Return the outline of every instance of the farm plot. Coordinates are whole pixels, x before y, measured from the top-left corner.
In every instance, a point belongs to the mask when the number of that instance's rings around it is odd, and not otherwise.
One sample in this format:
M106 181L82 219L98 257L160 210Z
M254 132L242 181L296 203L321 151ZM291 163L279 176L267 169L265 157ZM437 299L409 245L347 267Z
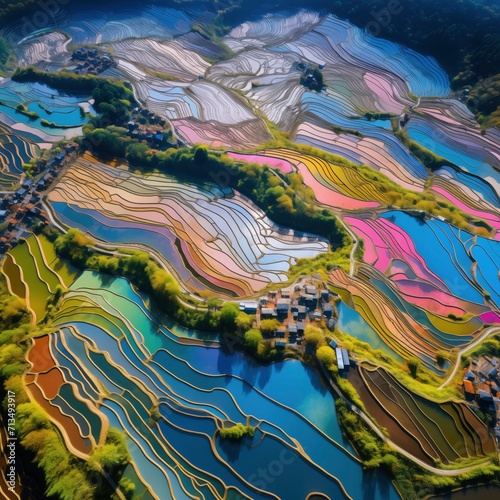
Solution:
M297 129L295 137L296 142L312 146L346 158L355 163L368 165L384 174L390 179L407 189L418 191L422 191L428 174L423 172L423 167L414 158L410 160L418 171L417 176L407 168L406 159L411 158L404 150L400 149L402 156L392 156L389 146L381 139L363 138L345 133L337 134L326 127L304 122ZM397 144L395 148L401 148Z
M9 287L13 293L26 300L27 307L33 315L33 322L39 322L45 317L48 302L52 298L59 288L63 288L69 285L77 276L77 272L56 257L52 244L47 240L35 236L31 236L21 242L7 254L2 270L7 279Z
M425 260L417 251L414 243L408 233L386 218L370 219L358 219L346 216L345 220L359 237L364 239L365 246L364 261L391 279L405 299L426 311L445 317L451 314L458 317L462 317L468 312L479 314L484 311L484 306L456 297L437 272L431 272Z
M123 61L127 61L133 63L141 68L145 68L163 73L168 77L172 77L184 80L190 80L197 79L198 75L203 75L210 66L201 56L194 52L186 49L177 41L160 41L148 39L136 39L132 40L128 39L111 45L115 57Z
M225 193L214 187L201 188L193 184L181 183L170 178L152 175L143 177L80 158L51 192L49 198L56 213L66 224L88 230L99 238L116 243L130 243L143 244L153 249L171 264L184 282L194 280L194 285L198 287L202 283L240 295L248 294L261 289L269 282L285 281L287 271L297 258L314 256L327 250L327 243L311 235L299 235L286 229L274 227L261 210L237 193Z
M358 28L347 22L330 15L324 21L297 40L285 43L284 48L301 55L312 62L323 65L335 65L342 62L347 63L352 67L360 67L372 72L375 68L379 71L395 75L395 80L398 76L405 81L409 91L418 96L431 96L446 97L449 93L449 81L446 74L433 58L423 56L398 44L369 35L366 31Z
M216 59L219 57L223 50L221 46L203 37L198 32L191 31L191 32L181 35L176 38L176 41L185 49L210 59Z
M473 117L464 105L458 101L423 100L418 109L421 114L411 117L407 127L409 137L433 152L445 158L465 171L481 178L490 185L496 194L497 200L500 195L500 176L497 169L500 164L500 133L494 129L482 133L478 124L473 121Z
M358 370L349 374L349 379L356 385L359 394L369 413L384 427L388 430L390 438L398 445L430 464L437 460L448 463L464 458L486 456L494 450L494 442L485 425L465 403L451 402L439 404L411 392L386 371L380 368L374 368L367 365L361 365Z
M82 125L88 122L89 118L85 117L85 111L94 112L87 98L81 96L77 97L66 95L43 84L33 83L20 83L7 80L0 83L0 114L5 122L13 129L25 135L37 137L38 141L52 143L64 138L68 138L82 134ZM17 110L18 105L23 105L28 112L33 112L34 116L28 116L24 113ZM42 125L41 119L54 124L50 126Z
M450 310L461 311L464 317L450 313L451 317L433 313L425 309L427 302L431 303L439 299L427 296L427 288L432 289L416 280L408 280L409 284L403 292L399 292L400 283L396 284L372 267L363 264L359 266L355 279L349 277L339 270L335 270L330 276L334 290L339 293L346 304L357 311L378 335L384 343L404 359L414 356L418 357L430 368L438 373L444 372L436 363L436 352L442 349L447 350L466 345L473 340L486 321L489 307L476 304L471 304L459 299L445 301L439 306L442 314ZM348 332L356 337L356 331ZM470 309L464 309L470 305Z
M214 146L224 146L232 149L241 148L254 148L261 144L270 140L271 136L263 120L257 117L247 103L233 92L210 82L198 81L190 83L182 82L172 82L146 77L146 74L134 66L122 61L119 67L136 82L136 87L139 98L145 102L149 109L162 116L166 116L171 122L177 135L187 144L202 143Z
M275 45L287 40L296 38L307 32L322 20L318 13L302 10L294 15L290 16L286 14L275 14L267 16L256 22L246 22L233 29L223 40L233 51L238 51L249 45L253 46L260 45Z
M435 219L431 220L421 221L401 212L392 211L385 213L382 217L388 219L408 234L415 246L417 252L422 256L428 268L442 279L453 294L463 299L483 305L485 297L490 297L497 308L500 301L498 293L499 288L498 266L496 257L499 252L499 242L472 235L466 231L455 228L446 222Z
M260 152L263 157L269 157L270 166L276 168L272 163L280 159L294 166L294 170L301 174L305 184L313 189L316 199L321 203L335 207L350 210L354 209L371 208L379 206L379 202L386 202L384 194L378 191L373 185L369 184L363 176L352 168L332 163L315 156L287 149L271 149Z
M70 373L59 365L54 358L54 336L46 335L33 340L33 345L28 354L27 359L31 366L26 376L26 383L27 389L33 399L45 409L53 423L59 428L70 450L78 455L88 456L95 446L104 442L108 421L100 415L95 405L96 402L88 403L89 394L83 391L81 383L73 378Z
M262 49L252 49L236 55L228 60L219 63L211 67L206 76L212 80L225 86L238 89L247 93L254 86L266 85L272 82L275 77L286 77L293 71L296 81L300 73L295 69L297 58L294 54L274 52L270 50Z
M462 211L487 222L496 232L494 239L499 241L500 237L500 217L498 214L498 209L478 197L477 193L466 186L455 183L441 168L439 177L434 177L432 183L432 191L438 195L438 197L450 202Z
M187 144L195 144L197 143L206 144L212 147L222 147L230 149L252 149L268 141L272 137L265 128L260 120L254 120L243 123L235 124L229 127L224 125L213 122L204 122L194 118L186 118L184 119L173 119L172 123L178 136Z
M58 29L68 34L74 44L97 44L118 41L130 38L150 38L157 37L165 39L169 39L176 35L187 33L193 20L186 12L163 6L149 5L139 6L135 3L126 1L115 7L107 5L101 9L92 7L79 6L75 8L69 7L66 18L58 24Z
M4 124L0 124L0 190L12 189L19 183L20 177L23 172L22 167L23 163L27 163L33 158L38 156L39 152L39 148L31 140L27 139L22 136L15 133L11 128Z
M20 43L16 48L16 52L18 59L18 65L22 67L24 66L35 65L39 63L54 64L58 61L63 65L69 62L70 56L67 50L67 45L69 41L68 37L59 32L55 31L50 33L45 33Z

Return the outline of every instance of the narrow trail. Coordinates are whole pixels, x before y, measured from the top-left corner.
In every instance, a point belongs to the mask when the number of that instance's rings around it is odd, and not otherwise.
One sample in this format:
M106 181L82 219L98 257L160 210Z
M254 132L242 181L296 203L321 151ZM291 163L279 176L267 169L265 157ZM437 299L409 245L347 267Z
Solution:
M337 218L351 237L354 243L352 249L350 253L350 269L349 276L350 278L354 277L356 260L355 259L355 253L359 245L359 240L355 234L350 228L342 219L342 218L337 216Z

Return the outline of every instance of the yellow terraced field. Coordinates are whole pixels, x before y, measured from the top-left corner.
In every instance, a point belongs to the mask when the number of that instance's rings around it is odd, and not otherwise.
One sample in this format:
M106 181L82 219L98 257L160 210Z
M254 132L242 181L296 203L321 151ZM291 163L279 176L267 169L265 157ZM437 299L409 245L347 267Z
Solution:
M302 163L320 183L334 191L339 192L347 196L363 200L372 201L376 200L382 203L388 203L388 201L382 192L378 190L371 184L358 172L352 168L343 166L337 165L321 158L295 151L286 149L281 149L277 150L266 150L266 154L285 159L295 164Z

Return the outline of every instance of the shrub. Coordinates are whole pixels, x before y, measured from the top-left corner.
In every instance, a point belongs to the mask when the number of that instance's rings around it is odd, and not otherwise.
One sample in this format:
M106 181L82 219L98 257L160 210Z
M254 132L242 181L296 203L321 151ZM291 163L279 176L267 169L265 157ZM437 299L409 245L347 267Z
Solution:
M329 346L322 346L317 349L316 355L319 361L323 363L327 368L329 368L336 363L336 356L334 350Z
M255 428L251 426L247 425L243 425L242 423L238 423L233 426L220 429L220 435L222 439L238 440L242 439L245 435L253 436L255 432Z
M268 337L272 335L276 329L280 327L280 322L276 319L266 319L261 321L260 328L263 336Z
M244 336L245 342L245 346L249 348L253 352L257 351L259 344L263 339L262 333L257 329L251 329L246 332Z
M230 302L226 302L222 307L220 313L219 325L222 332L227 332L232 333L236 331L236 319L240 312L238 305L234 303Z
M317 349L323 346L325 346L325 342L323 333L321 329L308 324L305 329L304 339L305 345L313 349Z
M415 378L417 377L417 373L419 365L420 365L420 361L418 358L412 357L407 362L408 368L412 377Z

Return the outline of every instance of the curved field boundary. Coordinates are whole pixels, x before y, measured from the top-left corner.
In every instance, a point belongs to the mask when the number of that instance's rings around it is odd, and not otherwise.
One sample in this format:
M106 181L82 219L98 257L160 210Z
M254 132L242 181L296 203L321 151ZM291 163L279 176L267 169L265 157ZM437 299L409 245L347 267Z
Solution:
M89 400L80 394L79 385L73 382L71 378L67 380L65 372L58 364L53 354L52 336L45 335L33 340L33 345L28 354L27 359L31 366L28 376L32 383L38 387L41 395L53 406L59 408L59 412L63 415L63 420L68 422L65 417L70 417L80 430L79 432L83 439L90 439L92 448L104 442L105 436L106 422L95 407L95 401ZM71 398L74 402L73 407L66 402L62 405L56 401L59 397L63 402L64 398L61 392L66 385L72 394ZM83 408L88 418L75 407ZM90 425L90 415L95 425ZM52 417L57 418L54 412Z
M144 177L80 159L51 192L50 199L61 217L70 219L69 224L77 224L101 238L111 237L118 244L123 240L142 239L140 243L164 252L164 257L174 265L185 281L189 281L193 275L185 268L192 267L200 277L213 283L219 288L223 285L240 293L243 286L246 294L261 289L268 283L286 281L286 271L299 258L313 256L327 250L327 242L318 237L286 231L277 231L258 208L237 193L230 197L214 187L201 188L194 185L180 184L167 177L155 176ZM182 252L189 266L185 265L180 257ZM180 239L179 245L175 246L175 237ZM104 230L106 225L111 231Z
M444 470L430 465L389 439L375 423L366 414L353 404L345 397L337 386L333 382L329 374L324 366L318 362L319 367L325 381L332 392L346 402L349 408L361 418L381 440L387 443L395 449L399 453L416 463L423 468L435 474L443 476L455 476L476 470L491 464L491 460L487 459L476 465L465 467L461 469L448 469Z
M61 432L70 451L80 457L87 457L92 450L92 446L90 440L83 437L80 433L79 427L74 419L62 413L60 409L52 404L50 400L46 397L41 386L37 383L38 373L30 371L26 376L26 388L31 399L37 402L49 415L50 420L56 425ZM32 339L32 347L27 356L35 359L43 357L48 360L47 356L50 356L49 364L45 366L45 373L52 371L59 374L59 382L63 381L62 374L58 371L54 360L50 354L48 341L42 341L40 347L42 351L38 352L37 339ZM51 392L58 388L51 387L55 380L51 380L51 384L48 388ZM31 362L32 367L36 366Z
M445 459L443 454L429 435L425 433L417 418L403 405L394 397L387 383L383 381L379 388L380 380L376 384L367 373L362 373L362 378L365 384L372 396L380 407L393 421L392 425L387 426L390 435L392 426L398 425L415 439L426 453L431 456L433 461Z
M20 268L22 275L22 279L26 286L26 302L28 307L33 313L35 323L41 320L45 316L47 301L52 295L48 284L41 277L37 261L34 258L30 251L29 245L22 239L20 244L10 251L13 258Z
M17 135L15 131L6 125L0 123L0 189L11 189L18 184L23 174L22 163L28 163L32 159L39 155L39 148L27 139Z
M411 161L419 165L421 170L423 168L408 152L401 158L392 151L387 151L385 142L390 136L379 138L362 138L341 132L337 134L330 130L331 126L319 125L315 123L304 122L297 127L294 137L295 142L315 147L345 158L359 165L365 164L387 176L391 180L407 189L420 192L424 190L426 176L423 171L417 176L412 174L406 166L407 161ZM397 143L395 138L391 138L397 148L403 148ZM350 126L357 127L357 121Z
M53 244L43 235L32 235L37 241L42 253L44 260L49 268L57 275L59 280L64 287L67 288L72 284L79 275L81 271L73 267L69 262L59 259L56 254Z
M442 461L451 462L459 458L459 454L450 443L447 435L455 425L455 422L448 416L447 422L443 422L442 425L438 425L436 419L436 412L429 406L433 404L423 399L419 398L418 404L415 396L407 391L383 370L375 370L387 386L389 394L385 393L385 397L393 398L393 400L415 423L421 434L428 437L426 438L432 443ZM459 447L463 449L463 444Z
M436 350L443 348L443 344L436 339L415 320L395 306L393 302L384 294L370 284L369 280L362 279L360 272L364 266L360 266L357 277L349 278L340 270L335 270L329 275L333 285L347 290L351 295L351 299L357 310L384 341L389 346L405 359L418 353L425 363L433 367Z
M43 393L36 383L26 376L26 389L31 399L37 402L48 414L50 419L57 427L63 436L66 445L72 453L81 458L87 458L92 451L92 447L89 438L86 439L80 435L80 429L74 420L70 417L62 413L58 407L54 406L44 397Z
M30 237L26 240L29 250L29 252L35 263L40 279L46 283L50 292L55 293L57 285L65 286L61 279L49 266L46 260L41 247L39 245L39 240L34 237Z
M394 419L393 425L386 426L391 434L395 423L407 432L409 423L405 419L404 415L413 422L414 429L418 429L420 443L429 443L441 459L453 461L460 457L485 456L485 451L494 448L492 439L483 423L474 416L465 404L451 402L438 404L411 393L384 370L380 368L366 369L360 366L361 377L370 392L376 399L387 415ZM396 416L390 409L391 404L395 404L404 412ZM375 374L383 379L374 378ZM475 426L471 425L475 417Z
M306 185L310 185L314 178L316 186L315 193L318 200L324 203L330 197L330 203L340 203L339 207L348 209L365 208L372 208L378 206L378 202L387 202L383 195L371 185L356 171L351 168L335 164L314 156L287 149L280 149L276 150L264 150L265 154L273 157L280 158L295 165L297 171L304 177ZM349 199L336 201L337 194L341 194ZM323 192L318 192L318 185L323 186Z
M25 300L27 295L27 290L25 282L23 281L22 270L10 253L7 253L4 260L2 268L2 272L6 278L7 282L7 286L10 293L19 297Z

